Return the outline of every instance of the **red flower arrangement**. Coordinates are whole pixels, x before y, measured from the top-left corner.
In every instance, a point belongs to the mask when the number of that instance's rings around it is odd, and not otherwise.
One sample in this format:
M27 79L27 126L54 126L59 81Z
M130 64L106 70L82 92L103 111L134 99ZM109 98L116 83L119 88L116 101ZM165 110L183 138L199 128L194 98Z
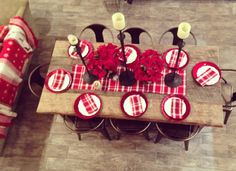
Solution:
M117 46L112 44L113 43L110 43L106 45L102 45L98 47L97 51L96 51L91 55L88 57L88 61L87 66L89 71L93 74L99 77L99 79L100 79L107 76L106 75L110 72L116 72L119 61L117 57L116 56L116 50Z
M162 75L162 72L164 68L164 62L161 58L161 56L158 52L151 49L148 49L141 55L139 63L135 68L135 78L138 80L147 82L148 81L155 82L159 82Z

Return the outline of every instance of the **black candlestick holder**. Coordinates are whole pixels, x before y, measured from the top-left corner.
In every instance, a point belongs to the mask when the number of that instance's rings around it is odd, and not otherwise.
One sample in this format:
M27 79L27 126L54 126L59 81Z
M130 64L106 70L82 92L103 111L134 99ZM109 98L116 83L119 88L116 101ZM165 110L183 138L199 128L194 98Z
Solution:
M125 71L122 71L119 76L119 80L120 84L126 86L130 86L136 83L136 80L134 76L134 72L128 69L127 64L127 60L125 55L125 51L124 42L125 36L123 32L121 30L118 35L118 39L120 40L121 47L123 58L123 63L125 67Z
M76 50L82 62L85 67L86 70L84 74L83 78L86 83L91 84L96 80L98 80L98 77L90 72L88 69L83 57L82 58L81 50L80 45L79 47L80 41L76 46Z
M182 40L184 39L180 39L178 42L178 52L176 61L175 66L172 70L172 72L166 75L165 74L165 78L164 81L167 86L173 88L177 87L182 84L182 77L177 73L176 73L178 65L178 62L181 51L185 44L186 43Z

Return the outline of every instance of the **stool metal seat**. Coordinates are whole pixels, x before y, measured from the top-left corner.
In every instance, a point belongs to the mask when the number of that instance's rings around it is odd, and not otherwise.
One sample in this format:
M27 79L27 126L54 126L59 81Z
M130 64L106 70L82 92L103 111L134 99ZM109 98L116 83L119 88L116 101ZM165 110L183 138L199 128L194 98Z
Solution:
M158 133L154 141L154 143L157 143L159 139L160 141L161 136L163 136L171 140L176 141L183 141L185 146L185 150L188 151L189 143L190 140L193 139L201 130L203 128L197 125L188 125L172 124L160 123L156 123L155 125L158 131Z
M151 122L147 122L131 120L123 120L113 119L109 119L110 123L110 124L115 131L116 131L118 135L117 134L117 139L119 139L122 133L123 134L143 134L146 139L149 140L148 131L151 125Z

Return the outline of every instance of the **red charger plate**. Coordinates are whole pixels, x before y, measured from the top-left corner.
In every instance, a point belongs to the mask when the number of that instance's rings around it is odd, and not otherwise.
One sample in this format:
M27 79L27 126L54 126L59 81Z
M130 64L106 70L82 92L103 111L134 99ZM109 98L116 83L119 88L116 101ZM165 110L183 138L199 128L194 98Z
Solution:
M186 57L185 61L186 60L185 62L181 67L177 66L177 69L182 69L186 67L188 65L189 61L189 56L187 52L182 49L181 52L184 52ZM169 64L167 61L167 54L171 52L173 50L178 50L178 48L173 48L169 49L163 53L163 58L167 66L168 66L170 69Z
M126 116L134 118L142 116L146 111L148 107L148 102L146 97L143 93L139 92L129 92L123 95L121 100L120 102L120 106L122 111ZM132 109L125 109L125 99L126 101L128 97L132 96L133 95L140 95L143 100L143 101L146 105L144 111L138 115L134 116L133 114L132 116ZM131 110L131 111L129 114L128 111Z
M64 84L60 90L56 90L51 87L50 86L51 82L52 84L53 78L52 76L56 73L56 71L59 69L54 70L47 74L45 81L45 87L50 91L54 93L60 93L64 92L69 89L72 82L72 78L71 73L62 68L60 68L66 72L66 75L64 80Z
M198 74L197 74L199 69L201 69L203 67L207 67L207 66L215 68L216 71L218 71L219 75L218 79L214 80L212 81L214 82L206 83L206 85L212 85L216 83L220 80L221 76L221 71L219 67L215 64L212 62L207 61L203 61L198 63L193 67L192 71L192 75L195 81L199 84L196 80L198 76Z
M78 97L77 98L74 103L74 110L77 116L82 119L90 119L98 115L102 107L102 102L99 96L93 93L84 93L82 94ZM88 94L92 96L94 101L95 101L96 104L99 109L95 112L90 114L86 114L86 110L84 108L84 111L81 107L82 104L83 105L82 102L80 103L81 98L86 94ZM99 107L97 104L97 103L100 105ZM85 106L82 106L82 108L83 107Z
M82 54L83 58L87 58L85 57L90 55L88 54L91 54L93 51L93 47L92 43L86 40L82 40L80 41L86 44L88 49L87 48L87 53L82 52ZM75 46L69 45L67 51L68 56L74 59L79 59L79 55L77 54L78 55L73 55L72 52L75 52L74 49Z
M168 96L167 96L162 100L161 105L162 114L169 120L183 120L187 118L190 113L190 109L191 110L190 104L186 97L185 97L181 95L170 95ZM165 103L171 98L172 98L175 97L182 99L185 104L185 106L186 108L184 113L181 119L177 119L170 116L171 115L167 113L165 107Z

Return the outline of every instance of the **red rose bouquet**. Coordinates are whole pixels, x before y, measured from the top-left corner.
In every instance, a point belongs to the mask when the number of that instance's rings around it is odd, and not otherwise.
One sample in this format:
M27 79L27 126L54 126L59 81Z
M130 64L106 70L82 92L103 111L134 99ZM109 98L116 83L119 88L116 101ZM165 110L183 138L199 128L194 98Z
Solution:
M141 55L139 63L135 68L135 78L138 80L147 82L149 81L153 82L157 82L160 81L160 77L162 76L162 72L164 68L164 62L161 58L161 55L156 51L149 49L148 49Z
M99 79L107 76L108 73L113 72L113 73L116 72L118 64L119 64L118 58L116 56L116 50L117 46L110 43L106 45L102 45L98 47L97 51L94 52L93 55L89 56L87 66L91 73L99 77Z

